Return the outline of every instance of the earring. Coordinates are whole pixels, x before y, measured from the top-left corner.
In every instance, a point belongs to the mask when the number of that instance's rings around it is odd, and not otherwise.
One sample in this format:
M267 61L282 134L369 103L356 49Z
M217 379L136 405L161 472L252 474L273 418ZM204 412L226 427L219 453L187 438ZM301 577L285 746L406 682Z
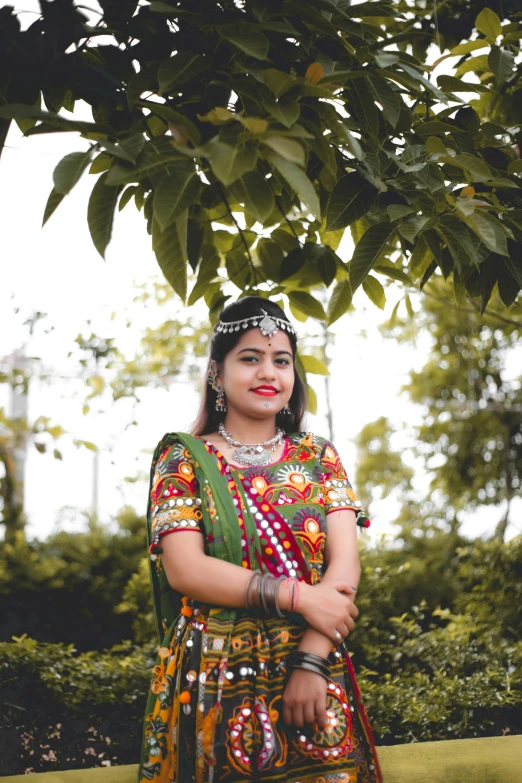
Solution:
M215 405L215 411L226 412L227 410L226 400L222 386L218 384L215 388L218 395Z
M217 364L215 360L211 360L209 366L208 372L207 379L208 384L214 389L216 389L216 381L218 373L217 368Z
M291 415L292 411L288 403L281 409L280 414L285 415Z

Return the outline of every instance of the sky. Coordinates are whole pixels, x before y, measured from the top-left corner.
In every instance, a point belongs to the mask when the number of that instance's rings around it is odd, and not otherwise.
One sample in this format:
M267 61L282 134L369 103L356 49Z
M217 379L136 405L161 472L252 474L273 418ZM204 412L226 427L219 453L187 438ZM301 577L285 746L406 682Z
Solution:
M41 327L55 327L48 335L40 327L26 348L30 355L40 356L53 379L50 384L32 380L29 392L29 419L44 415L68 431L58 444L64 458L60 461L31 447L26 458L25 503L29 538L44 538L56 529L80 530L86 525L81 513L92 503L93 453L73 445L73 438L90 440L99 446L99 516L105 525L126 502L144 513L148 488L144 479L130 484L125 478L148 474L152 450L165 432L188 429L196 414L199 400L199 384L176 380L167 390L145 390L135 411L126 399L84 416L81 409L85 391L84 380L68 378L72 367L66 356L77 333L93 332L114 337L117 345L131 352L142 330L175 312L175 304L154 311L136 300L136 287L159 273L142 216L131 204L116 217L112 240L103 261L92 244L86 221L87 200L95 180L86 174L42 230L43 209L52 186L52 170L66 153L85 149L87 142L74 133L41 135L27 139L13 126L0 161L0 212L2 223L0 298L0 361L22 347L27 331L21 321L37 310L48 314ZM421 335L416 346L402 346L380 335L378 323L389 316L401 292L392 286L384 313L371 304L361 289L354 298L356 310L334 324L335 341L332 350L331 382L336 446L352 480L357 460L354 439L363 426L381 416L413 426L423 414L399 393L411 369L421 369L429 349L429 337ZM390 497L372 504L372 526L361 534L373 540L393 533L390 522L398 511L397 498ZM467 518L462 531L469 537L492 533L502 508L488 507ZM308 428L320 435L327 435L321 377L311 377L319 397L318 416L309 416ZM7 384L0 385L0 407L9 407ZM348 233L339 253L347 261L351 251ZM29 10L38 6L29 0L16 5ZM202 318L205 310L200 305L195 312ZM299 334L307 325L296 323ZM521 531L512 527L508 537ZM521 364L510 371L521 373ZM127 426L134 416L137 425Z

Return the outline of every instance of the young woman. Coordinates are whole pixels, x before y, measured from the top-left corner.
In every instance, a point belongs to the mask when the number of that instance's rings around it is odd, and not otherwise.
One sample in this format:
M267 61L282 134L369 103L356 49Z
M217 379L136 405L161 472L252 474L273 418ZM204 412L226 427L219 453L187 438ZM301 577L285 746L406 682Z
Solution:
M223 309L211 343L207 388L192 433L170 433L159 444L153 457L148 521L152 587L160 645L146 710L139 780L161 783L231 783L261 780L276 783L378 783L382 780L372 735L344 642L358 614L354 600L360 573L355 524L368 525L334 446L321 436L301 431L305 407L305 388L295 369L296 333L280 307L259 297L246 297Z

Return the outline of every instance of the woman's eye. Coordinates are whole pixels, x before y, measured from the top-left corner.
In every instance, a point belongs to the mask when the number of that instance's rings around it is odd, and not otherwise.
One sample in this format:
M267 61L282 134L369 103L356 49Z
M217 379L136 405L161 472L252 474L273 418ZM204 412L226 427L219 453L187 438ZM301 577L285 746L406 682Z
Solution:
M250 363L253 361L258 362L259 358L255 356L245 356L247 357L242 357L241 361ZM287 359L281 358L275 360L275 363L281 366L288 366L291 364L290 363Z

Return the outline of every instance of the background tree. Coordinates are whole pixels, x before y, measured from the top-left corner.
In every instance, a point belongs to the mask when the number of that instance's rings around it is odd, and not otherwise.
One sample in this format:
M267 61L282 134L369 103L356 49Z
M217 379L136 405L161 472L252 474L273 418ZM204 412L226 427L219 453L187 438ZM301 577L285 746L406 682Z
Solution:
M452 275L456 290L485 308L496 281L505 306L511 305L522 285L520 110L522 70L517 60L522 26L514 2L499 3L450 2L424 8L424 3L385 0L357 4L328 0L305 5L295 0L245 0L126 3L102 2L103 14L94 26L71 0L42 4L42 17L22 32L12 7L5 7L0 15L1 68L5 76L0 88L2 134L4 138L13 117L26 134L77 130L88 142L88 148L67 156L57 165L44 223L86 170L97 177L89 202L88 219L93 242L102 256L110 239L115 208L123 209L132 199L144 216L160 268L183 302L194 303L203 296L213 319L228 297L223 290L222 267L239 291L287 297L293 310L332 322L347 310L359 285L376 303L382 303L387 279L407 282L406 272L422 286L434 274ZM455 74L431 80L425 55L433 42L457 60ZM347 265L336 253L343 231L350 226L356 249ZM66 117L60 110L72 111L79 100L90 105L93 122ZM333 286L326 310L311 292ZM197 276L189 293L189 271Z
M385 338L413 344L422 332L431 335L432 348L422 369L410 372L410 381L402 388L410 401L422 411L420 424L407 423L409 452L414 462L405 460L405 431L382 418L364 427L358 438L360 453L356 483L370 496L377 492L387 495L396 491L401 503L401 511L396 521L400 529L400 537L407 540L420 531L444 529L457 533L464 516L483 506L503 506L494 534L502 539L512 518L512 502L520 493L522 477L522 379L509 369L510 361L519 348L521 329L516 323L504 318L496 305L489 314L481 316L473 307L453 305L449 284L432 282L412 322L408 312L403 318L396 314L382 329ZM429 480L427 491L420 492L414 480L414 463ZM399 435L402 440L400 448L397 444Z

